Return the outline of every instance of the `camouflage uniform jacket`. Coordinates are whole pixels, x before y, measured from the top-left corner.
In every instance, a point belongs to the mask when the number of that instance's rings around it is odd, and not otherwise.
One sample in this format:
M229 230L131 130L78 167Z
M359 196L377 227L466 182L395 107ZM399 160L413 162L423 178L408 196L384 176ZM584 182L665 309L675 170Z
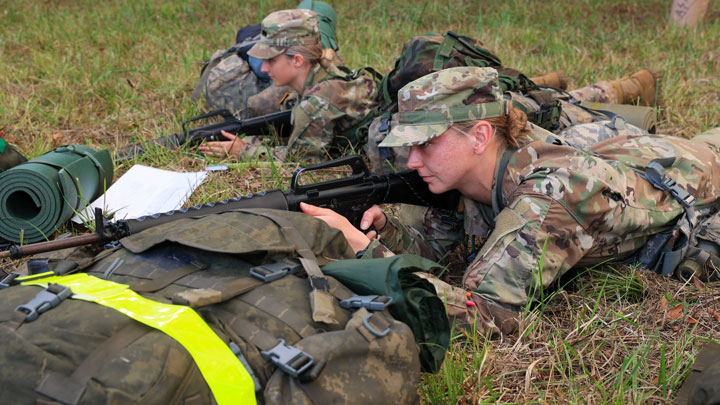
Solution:
M517 310L527 302L541 285L547 287L572 267L596 264L611 259L621 260L631 256L653 235L671 228L685 210L670 194L656 189L639 175L650 161L657 158L676 157L674 164L666 170L666 174L696 197L695 210L700 211L719 206L720 192L720 148L707 143L659 135L649 136L624 136L601 142L585 151L566 146L537 141L527 144L513 154L500 184L505 207L495 218L496 225L462 279L464 287L505 308ZM423 244L417 233L392 219L382 232L383 242L391 251L418 253ZM464 217L466 234L474 235L474 223L485 223L479 218L478 203L466 199ZM368 251L374 256L387 255L375 242ZM542 273L538 270L543 254Z
M333 65L326 69L317 63L311 70L306 80L304 90L292 112L293 130L287 144L270 148L272 157L277 160L284 160L289 152L310 161L321 161L342 155L348 146L356 151L361 145L353 144L342 138L344 132L353 127L370 114L377 106L376 98L377 84L369 74L363 72L349 80L346 73ZM249 145L245 156L256 156L261 153L265 152L265 148L256 137L247 137L242 139Z

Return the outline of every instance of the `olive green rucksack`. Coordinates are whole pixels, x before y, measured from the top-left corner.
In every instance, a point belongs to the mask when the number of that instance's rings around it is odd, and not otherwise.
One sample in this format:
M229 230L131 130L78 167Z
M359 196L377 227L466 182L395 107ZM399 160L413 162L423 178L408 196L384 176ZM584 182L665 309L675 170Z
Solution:
M503 66L499 58L491 52L483 47L481 41L449 31L444 34L437 34L429 33L414 37L404 44L400 57L396 60L394 69L383 78L379 96L384 111L397 112L397 95L399 90L408 83L430 73L445 69L464 66L491 67L495 68L499 74L499 80L503 91L518 91L524 93L539 90L537 86L528 78L517 70Z
M403 148L381 148L377 146L386 136L392 126L392 114L398 111L397 100L398 92L401 88L412 81L431 73L445 69L464 66L491 67L498 71L500 85L503 91L521 93L531 100L536 108L529 108L518 102L512 104L526 113L530 121L548 130L556 129L560 115L560 103L551 97L552 91L539 88L525 75L514 69L502 66L501 60L491 52L483 47L481 41L449 31L444 34L435 34L429 33L414 37L405 43L393 70L384 76L380 84L378 99L380 106L372 117L372 122L368 121L366 152L373 172L386 173L404 169L407 158L407 150Z
M221 340L230 346L252 376L258 403L416 403L420 372L420 349L409 326L394 319L388 310L389 296L358 297L334 278L319 274L303 277L310 261L322 265L332 262L334 270L341 275L342 260L355 257L341 233L316 219L300 213L258 209L210 215L199 219L185 219L161 225L121 240L122 246L104 252L89 260L76 251L60 259L31 261L29 267L38 273L51 268L57 273L82 271L94 277L124 284L153 301L192 306ZM161 331L145 326L118 311L99 304L74 298L61 300L62 282L44 291L34 286L13 286L0 291L0 338L2 342L0 380L3 384L0 403L145 403L198 404L215 402L215 397L188 349ZM436 370L447 346L448 327L442 304L431 286L412 281L424 297L403 303L403 312L410 308L432 321L422 333L435 350L423 361ZM40 293L57 295L59 303L30 322L16 306L31 306ZM330 302L309 301L315 290L322 291L327 286ZM336 324L314 321L314 309L335 320ZM395 273L387 279L407 280L409 272ZM407 292L405 297L417 297L417 293ZM425 266L415 259L413 267Z

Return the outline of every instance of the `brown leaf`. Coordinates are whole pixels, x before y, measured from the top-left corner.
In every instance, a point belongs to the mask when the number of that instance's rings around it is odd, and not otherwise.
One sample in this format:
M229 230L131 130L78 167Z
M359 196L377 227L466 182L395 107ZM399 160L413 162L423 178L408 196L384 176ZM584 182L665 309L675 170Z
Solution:
M64 136L62 133L56 133L51 135L53 141L57 141Z
M704 290L706 287L704 283L696 277L693 275L692 277L694 286L700 290Z
M683 304L681 303L675 306L671 309L667 311L665 318L666 320L669 319L680 319L682 315Z
M688 316L687 321L690 324L696 324L697 322L698 321L691 316Z
M679 331L679 326L675 326L671 329L676 332Z
M660 300L659 303L659 310L660 312L664 312L667 307L668 303L668 302L664 295Z
M713 309L712 308L708 308L708 312L710 315L714 317L717 322L720 322L720 313L719 313Z

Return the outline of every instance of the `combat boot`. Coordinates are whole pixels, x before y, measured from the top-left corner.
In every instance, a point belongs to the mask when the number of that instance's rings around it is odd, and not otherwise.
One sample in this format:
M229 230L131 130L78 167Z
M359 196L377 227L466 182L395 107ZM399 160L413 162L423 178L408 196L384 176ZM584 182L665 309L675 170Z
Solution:
M28 160L4 141L1 137L0 139L0 172L7 170L24 162Z
M627 104L637 102L641 105L662 107L661 81L660 76L655 70L645 68L631 75L609 82L615 91L619 104Z
M537 77L533 77L529 79L537 85L542 86L549 86L565 90L567 89L568 84L566 75L562 72L556 71Z

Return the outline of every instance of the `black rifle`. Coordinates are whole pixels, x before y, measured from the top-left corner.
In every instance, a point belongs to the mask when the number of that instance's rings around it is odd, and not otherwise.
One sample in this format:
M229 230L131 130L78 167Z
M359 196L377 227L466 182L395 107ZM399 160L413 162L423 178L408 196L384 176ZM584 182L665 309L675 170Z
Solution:
M244 134L251 135L270 134L269 127L275 128L281 137L289 136L291 129L290 119L292 110L286 110L242 120L237 118L227 110L223 109L210 112L187 120L182 123L182 133L176 133L151 140L130 145L120 150L115 159L117 163L144 155L147 145L153 145L171 149L176 149L183 145L196 146L205 141L212 141L227 140L220 131L226 131L232 134ZM219 117L224 120L204 126L188 129L187 124L202 120L207 120Z
M95 243L105 244L139 232L146 229L180 219L201 217L206 215L239 209L260 208L300 211L299 204L303 202L331 209L346 217L357 226L365 210L373 205L388 203L401 203L450 209L457 209L460 196L456 191L433 195L416 171L405 171L391 174L377 175L371 174L360 156L348 156L342 158L298 169L293 174L289 190L274 190L201 205L129 220L121 220L111 223L104 218L100 209L96 208L95 215L96 233L47 242L42 242L20 247L12 246L8 251L0 252L0 258L6 257L17 258L58 249ZM353 173L344 178L303 185L300 181L300 176L313 171L349 165Z

